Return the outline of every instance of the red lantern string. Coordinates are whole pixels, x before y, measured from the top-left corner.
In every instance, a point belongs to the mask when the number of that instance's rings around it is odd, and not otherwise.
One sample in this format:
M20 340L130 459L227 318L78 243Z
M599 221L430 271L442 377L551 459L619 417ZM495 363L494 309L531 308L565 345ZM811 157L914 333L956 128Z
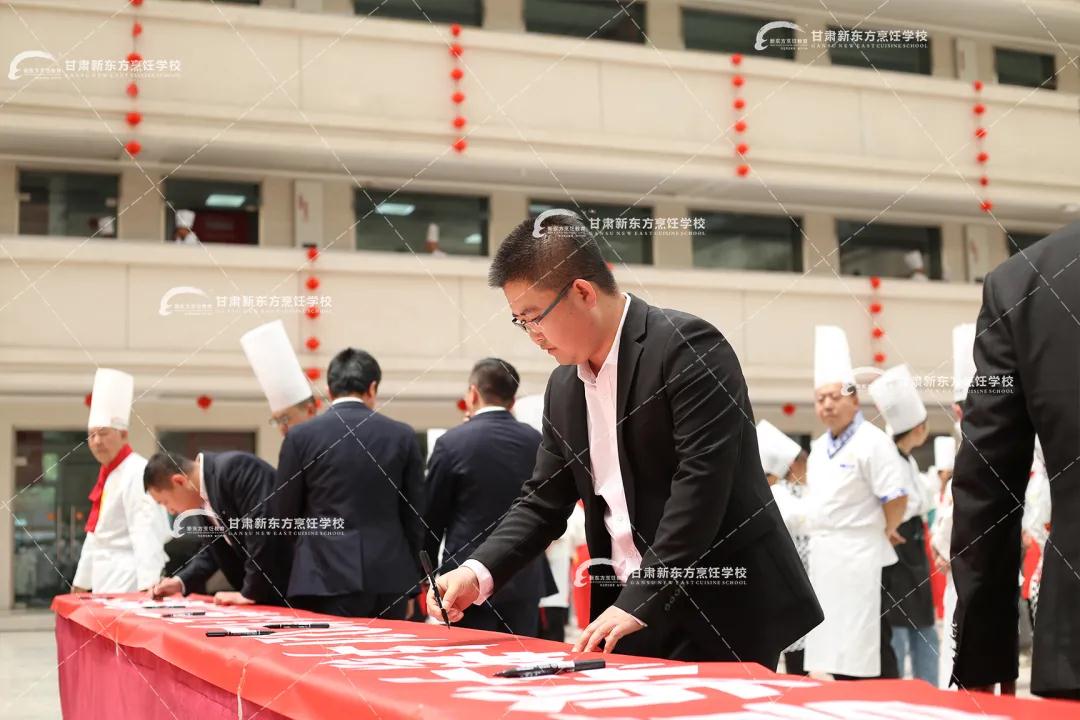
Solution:
M746 81L744 76L736 71L731 80L735 96L732 104L735 119L732 127L740 136L746 131L747 125L742 113L746 106L746 99L740 94ZM746 161L746 156L749 150L748 144L740 138L738 143L734 145L735 150L736 172L737 176L746 178L750 173L751 167ZM742 65L743 57L740 53L734 53L730 59L731 65L737 69Z
M993 203L989 200L985 189L991 184L985 168L990 156L985 149L985 144L988 134L988 130L982 123L987 107L977 99L973 107L973 116L975 124L974 134L977 153L976 160L981 167L980 171L979 184L982 189L980 193L980 209L987 214L993 210ZM984 87L981 81L975 80L972 87L978 98Z
M876 365L882 365L886 359L886 354L879 349L878 343L886 334L880 324L880 317L884 308L883 304L878 297L878 292L881 286L881 279L877 276L870 276L871 300L868 306L868 310L871 317L871 342L873 353L873 360Z
M131 79L125 90L132 103L132 109L127 113L125 118L129 132L133 133L140 124L143 118L136 105L135 101L139 94L139 87L135 80L137 68L143 61L143 57L138 51L138 38L143 34L143 26L137 18L137 11L143 4L143 0L130 0L130 4L136 13L131 26L131 50L126 57L128 64L128 71L131 75ZM132 136L124 145L125 150L132 159L142 151L142 144Z
M209 395L204 394L196 397L196 403L198 407L205 411L209 409L212 404L213 400Z
M319 318L321 311L319 302L315 302L307 306L305 313L308 318L313 321ZM321 343L316 335L311 335L305 340L304 344L307 350L313 353L317 352ZM320 286L320 280L314 275L309 275L305 281L305 287L317 298L314 293ZM306 253L310 262L314 263L319 257L318 247L308 247ZM321 375L321 370L314 366L307 369L307 377L312 380L317 380Z
M793 415L796 411L796 406L791 403L783 404L782 411L784 415L789 416Z
M453 60L454 66L451 71L450 76L454 84L454 91L450 97L454 106L454 116L451 122L453 128L459 131L465 128L467 122L462 113L462 106L465 96L461 89L461 82L464 76L464 71L461 66L461 57L463 53L463 46L456 40L450 44L450 54ZM468 144L466 138L459 135L452 143L453 149L458 153L464 153ZM455 38L459 38L462 31L461 25L455 23L450 26L451 35Z

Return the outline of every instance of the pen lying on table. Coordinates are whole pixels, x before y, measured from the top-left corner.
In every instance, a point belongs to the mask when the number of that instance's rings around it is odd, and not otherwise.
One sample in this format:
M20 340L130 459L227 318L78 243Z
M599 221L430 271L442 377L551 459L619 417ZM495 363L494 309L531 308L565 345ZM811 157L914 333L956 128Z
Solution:
M509 678L523 678L557 674L562 673L604 668L606 664L604 660L581 660L575 661L556 662L542 665L518 667L507 670L496 672L494 676Z

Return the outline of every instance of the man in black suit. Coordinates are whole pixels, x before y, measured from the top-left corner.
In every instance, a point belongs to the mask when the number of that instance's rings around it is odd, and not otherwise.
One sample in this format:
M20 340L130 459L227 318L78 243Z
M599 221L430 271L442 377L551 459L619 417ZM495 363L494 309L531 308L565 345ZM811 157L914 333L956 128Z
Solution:
M1075 608L1080 586L1075 570L1080 566L1080 462L1080 321L1080 225L1080 221L1057 231L1002 263L986 277L974 348L976 373L963 408L962 437L953 475L952 569L958 600L953 620L956 649L953 678L963 688L987 690L999 682L1008 693L1018 675L1018 576L1021 560L1021 520L1036 434L1041 442L1051 489L1052 523L1046 544L1034 635L1031 690L1036 695L1080 699L1080 619Z
M262 526L269 514L267 499L273 492L275 469L257 456L243 452L203 452L193 460L177 454L160 452L150 458L144 470L143 487L153 499L175 515L195 510L206 510L202 527L213 536L174 576L160 580L150 591L155 598L177 593L205 592L206 582L219 568L234 590L215 593L217 604L285 604L284 589L276 587L280 582L280 555L275 549L273 535L255 528L256 523Z
M417 593L421 576L417 555L422 546L423 461L413 428L374 411L382 371L374 357L362 350L347 348L332 358L327 375L331 406L321 415L289 429L280 452L272 511L273 517L315 519L319 531L289 536L292 548L287 594L292 605L316 612L341 616L405 619L408 597ZM325 518L333 523L327 530Z
M542 439L534 473L510 513L471 558L439 580L453 621L561 535L576 500L583 499L591 565L591 621L574 650L598 649L673 659L752 661L774 668L782 650L822 620L822 613L792 541L775 506L759 460L755 424L739 362L725 338L709 323L686 313L659 309L620 291L593 238L580 219L568 212L521 223L502 243L492 263L488 282L503 289L517 326L561 365L552 372L546 391Z
M440 541L446 538L441 568L456 569L488 536L520 494L522 486L532 475L541 438L540 433L511 414L520 379L516 369L501 359L487 358L476 363L471 372L465 402L471 420L448 431L437 440L429 461L427 479L426 549L431 557L438 557ZM545 594L546 559L541 555L528 564L504 584L485 604L468 608L460 625L469 628L500 631L527 636L537 636L540 598Z

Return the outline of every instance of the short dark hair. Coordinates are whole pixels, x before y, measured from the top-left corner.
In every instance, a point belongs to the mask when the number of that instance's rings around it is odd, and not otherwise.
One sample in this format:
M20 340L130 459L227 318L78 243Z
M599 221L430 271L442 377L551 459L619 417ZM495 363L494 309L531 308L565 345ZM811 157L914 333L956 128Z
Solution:
M535 219L525 220L509 233L497 250L490 266L488 280L489 286L501 288L511 281L524 281L543 289L560 290L577 278L586 278L607 294L618 293L618 286L594 236L581 218L569 210L566 214L547 216L540 224L541 238L534 237Z
M509 407L513 402L520 383L520 376L514 367L501 359L490 357L478 361L474 366L470 374L469 383L476 386L481 397L485 403Z
M153 455L148 461L143 474L143 481L144 491L148 491L152 488L163 490L170 488L170 476L179 473L188 474L195 466L194 461L180 454L166 451L161 451Z
M349 347L336 354L329 364L327 376L329 390L333 396L340 397L356 394L360 395L367 392L372 382L381 382L381 370L379 364L372 355L363 350Z

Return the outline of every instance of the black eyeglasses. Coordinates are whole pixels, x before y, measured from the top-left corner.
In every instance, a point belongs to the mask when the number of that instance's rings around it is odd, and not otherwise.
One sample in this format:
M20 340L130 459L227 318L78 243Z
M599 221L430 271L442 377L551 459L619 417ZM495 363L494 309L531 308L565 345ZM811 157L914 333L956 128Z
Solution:
M517 327L526 332L533 332L537 330L540 324L555 308L566 296L576 280L580 278L575 278L568 283L556 296L552 303L536 317L530 320L526 320L512 316L512 323Z

